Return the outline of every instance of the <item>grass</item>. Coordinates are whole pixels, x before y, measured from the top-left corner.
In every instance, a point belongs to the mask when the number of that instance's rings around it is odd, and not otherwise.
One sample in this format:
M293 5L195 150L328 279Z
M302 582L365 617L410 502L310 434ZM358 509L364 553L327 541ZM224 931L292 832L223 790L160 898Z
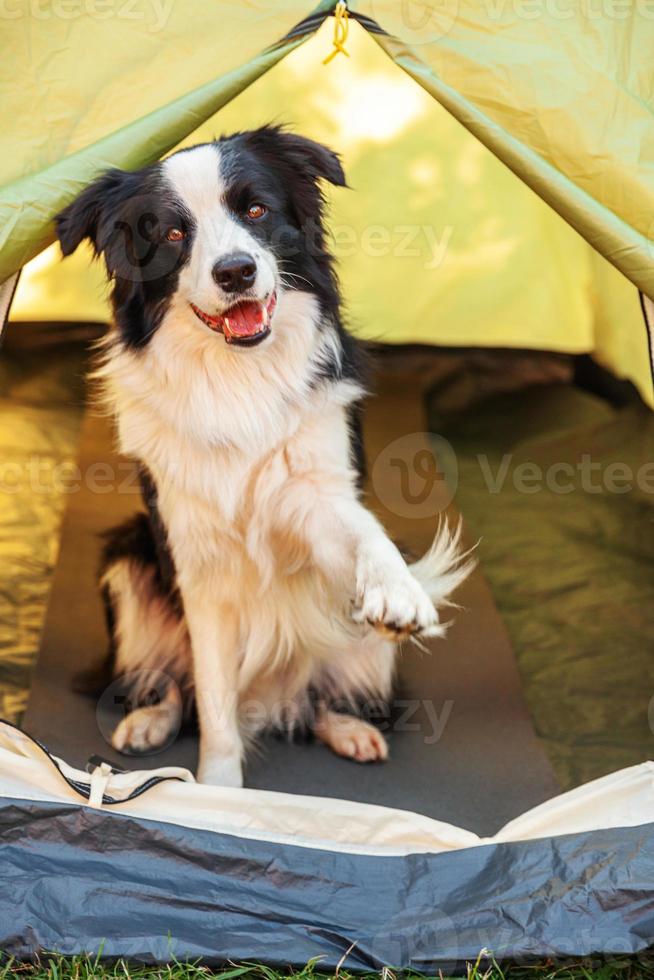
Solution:
M418 980L419 974L397 974L387 968L378 973L355 974L339 969L330 973L321 972L319 960L312 961L299 971L278 971L261 965L251 964L234 965L213 971L196 963L183 963L174 961L164 966L151 967L128 964L121 960L108 964L97 958L87 956L65 957L48 954L34 964L19 963L10 959L0 963L0 980L101 980L120 980L129 977L135 980L203 980L215 977L220 980L333 980ZM643 980L654 979L654 957L621 957L594 964L582 962L558 965L550 964L527 966L501 965L481 954L476 964L468 964L467 980ZM449 980L442 973L437 980Z

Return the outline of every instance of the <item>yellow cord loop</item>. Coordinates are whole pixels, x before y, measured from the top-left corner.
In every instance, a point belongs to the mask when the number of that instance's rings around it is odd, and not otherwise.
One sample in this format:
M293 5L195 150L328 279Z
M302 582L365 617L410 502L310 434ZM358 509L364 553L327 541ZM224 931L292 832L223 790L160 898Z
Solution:
M334 9L334 28L333 49L329 55L323 60L323 65L327 65L335 58L337 54L341 53L348 57L350 53L344 48L348 37L349 27L348 12L345 0L339 0Z

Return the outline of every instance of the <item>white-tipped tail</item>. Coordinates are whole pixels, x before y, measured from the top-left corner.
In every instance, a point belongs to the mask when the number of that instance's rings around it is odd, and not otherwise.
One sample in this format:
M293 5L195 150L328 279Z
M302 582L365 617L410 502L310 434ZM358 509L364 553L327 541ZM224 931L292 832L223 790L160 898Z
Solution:
M453 605L449 597L474 569L476 561L471 555L475 547L465 551L461 551L462 523L461 519L453 531L445 520L441 520L430 548L422 558L409 566L412 575L418 580L437 608L444 605Z

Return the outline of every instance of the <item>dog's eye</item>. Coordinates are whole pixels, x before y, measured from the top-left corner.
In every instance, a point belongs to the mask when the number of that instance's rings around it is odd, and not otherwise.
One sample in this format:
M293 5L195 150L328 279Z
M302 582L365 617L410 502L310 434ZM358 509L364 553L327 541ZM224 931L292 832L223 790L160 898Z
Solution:
M247 217L252 220L256 220L264 216L267 212L267 208L262 204L254 202L250 205L246 213Z
M165 236L168 241L173 242L177 242L181 241L186 238L186 233L182 229L175 227L170 227L166 232Z

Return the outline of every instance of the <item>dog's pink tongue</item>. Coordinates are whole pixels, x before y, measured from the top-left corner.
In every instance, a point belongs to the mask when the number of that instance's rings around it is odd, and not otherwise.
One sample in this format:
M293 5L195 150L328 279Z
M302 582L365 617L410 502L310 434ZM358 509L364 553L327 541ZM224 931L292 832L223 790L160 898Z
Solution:
M265 312L265 307L260 303L252 301L244 301L230 308L224 317L226 332L231 335L241 337L247 337L256 334L261 328L264 322Z

